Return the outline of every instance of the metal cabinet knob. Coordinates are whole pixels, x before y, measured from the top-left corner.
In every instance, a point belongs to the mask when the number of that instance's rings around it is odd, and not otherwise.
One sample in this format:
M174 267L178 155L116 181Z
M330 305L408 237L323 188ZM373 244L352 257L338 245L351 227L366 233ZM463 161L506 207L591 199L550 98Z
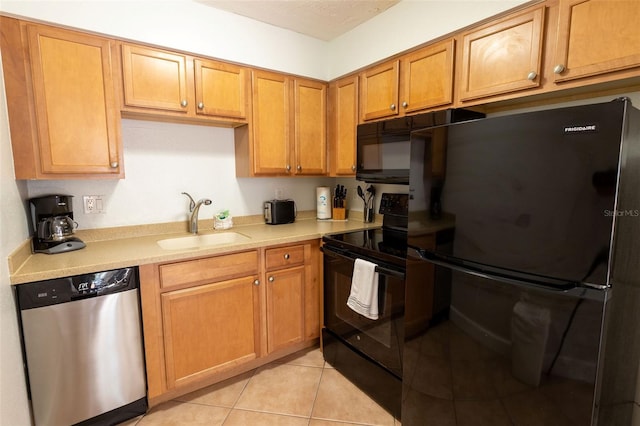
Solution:
M531 71L527 76L527 79L531 81L535 80L537 76L537 73L535 71Z
M390 107L390 108L393 112L394 110L395 112L396 106L395 104L391 104Z
M405 100L402 104L403 109L404 108L407 108L408 106L408 104Z
M204 109L204 104L203 102L199 102L197 106L200 110Z
M272 276L271 275L268 279L269 282L274 282L275 278Z
M110 163L110 167L113 168L117 168L119 165L118 161L114 161Z
M352 165L351 168L351 170L355 172L356 170L356 165Z
M253 283L253 285L258 286L260 285L260 281L257 279L255 279Z
M287 260L291 257L290 256L287 252L287 254L284 254L284 259Z
M296 171L301 171L302 169L301 165L297 165L296 169L298 170Z
M291 170L291 165L287 164L285 167L287 172L290 172Z
M554 67L553 71L555 74L559 74L563 72L565 69L564 65L560 64L559 64Z
M188 101L186 100L182 100L180 103L180 104L182 107L186 107L188 105Z

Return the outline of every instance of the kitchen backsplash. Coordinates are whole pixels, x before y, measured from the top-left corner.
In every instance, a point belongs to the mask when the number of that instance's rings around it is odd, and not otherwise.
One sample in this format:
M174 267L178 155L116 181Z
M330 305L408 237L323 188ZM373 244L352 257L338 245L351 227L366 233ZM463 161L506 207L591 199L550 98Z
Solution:
M281 190L283 198L294 198L300 211L315 209L315 186L331 185L332 178L236 178L233 129L124 119L121 123L124 149L125 179L120 180L40 181L28 181L28 197L54 193L73 194L74 217L81 229L168 222L186 220L189 206L188 198L180 193L187 192L195 198L210 198L213 204L200 208L200 219L210 219L221 210L228 209L232 215L240 216L262 214L262 201L275 198L276 190ZM98 195L103 197L104 214L83 214L83 195Z
M234 138L233 129L205 126L122 119L122 133L124 149L125 180L27 181L28 197L57 193L73 195L74 219L79 223L79 229L89 229L187 220L188 200L181 192L187 192L195 198L211 198L211 206L202 206L199 218L210 219L221 210L229 209L231 216L262 215L262 202L276 197L276 191L282 192L282 197L295 199L299 211L315 210L315 187L320 186L335 187L338 181L348 188L351 208L362 210L354 188L359 183L352 179L339 179L320 177L288 178L236 178L235 173ZM97 195L103 198L104 214L83 214L83 195ZM407 187L391 188L392 191L407 191Z

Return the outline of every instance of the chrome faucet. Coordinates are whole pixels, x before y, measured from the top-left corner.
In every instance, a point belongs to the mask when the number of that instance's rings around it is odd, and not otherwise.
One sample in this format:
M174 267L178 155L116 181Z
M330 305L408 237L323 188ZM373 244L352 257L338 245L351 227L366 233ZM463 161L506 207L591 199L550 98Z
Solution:
M198 217L199 209L202 204L209 205L213 202L209 199L204 198L195 202L193 198L186 192L181 193L185 195L190 199L190 204L189 209L190 213L189 224L189 231L193 234L198 234Z

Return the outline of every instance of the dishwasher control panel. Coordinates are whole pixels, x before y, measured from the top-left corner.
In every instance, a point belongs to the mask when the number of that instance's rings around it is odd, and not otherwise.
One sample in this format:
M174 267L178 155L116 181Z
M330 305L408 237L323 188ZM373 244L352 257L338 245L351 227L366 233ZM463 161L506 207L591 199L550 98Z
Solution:
M80 299L116 293L138 287L137 268L133 267L60 278L17 285L16 288L20 309L31 309L58 304Z

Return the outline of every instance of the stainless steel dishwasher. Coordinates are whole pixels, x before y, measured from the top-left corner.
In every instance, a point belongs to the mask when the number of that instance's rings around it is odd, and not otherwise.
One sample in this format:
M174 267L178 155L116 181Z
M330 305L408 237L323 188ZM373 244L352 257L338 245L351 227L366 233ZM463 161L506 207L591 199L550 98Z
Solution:
M35 425L112 425L145 413L147 409L145 365L142 338L138 272L136 267L23 284L14 286L18 306L26 374Z

